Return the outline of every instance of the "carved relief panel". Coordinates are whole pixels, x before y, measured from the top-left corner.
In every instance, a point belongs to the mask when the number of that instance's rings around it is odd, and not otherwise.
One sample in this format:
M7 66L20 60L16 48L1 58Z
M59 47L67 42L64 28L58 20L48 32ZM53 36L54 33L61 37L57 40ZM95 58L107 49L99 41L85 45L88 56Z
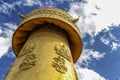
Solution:
M24 55L25 57L19 67L20 70L26 70L32 68L32 66L35 66L36 62L36 56L33 51L35 49L36 45L36 43L34 41L30 40L26 43L28 44L25 44L21 52L20 51L20 55L17 57L20 57ZM28 55L28 53L29 53L29 54Z
M28 54L30 55L26 55L26 56L21 64L20 63L19 69L21 70L25 70L29 69L33 66L35 66L36 60L36 55L34 54Z
M26 43L20 53L21 54L17 56L20 57L24 55L25 54L33 52L34 48L35 50L36 44L34 41L30 40L27 42L27 45Z
M65 74L67 71L67 67L65 66L65 62L64 58L63 58L60 56L56 57L58 58L53 58L54 60L52 64L53 67L59 72Z
M63 43L59 43L55 45L54 49L56 54L58 54L58 57L53 58L54 62L53 60L52 66L59 72L63 74L65 74L67 72L67 68L65 62L66 64L66 60L70 62L71 62L72 59L70 54L66 46L66 45L63 44Z
M71 62L71 57L69 51L68 53L68 49L66 49L66 46L62 43L58 43L60 44L55 45L54 49L57 54L63 57L69 61Z

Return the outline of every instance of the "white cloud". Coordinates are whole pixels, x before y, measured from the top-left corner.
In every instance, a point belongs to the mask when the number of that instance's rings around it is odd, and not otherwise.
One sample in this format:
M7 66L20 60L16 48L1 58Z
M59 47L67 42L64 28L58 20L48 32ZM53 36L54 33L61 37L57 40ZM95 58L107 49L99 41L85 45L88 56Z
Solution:
M78 80L108 80L106 79L102 76L93 70L86 68L78 68L77 67L76 72L77 70Z
M71 3L70 8L70 10L68 12L75 18L80 17L80 19L77 23L78 26L80 30L82 38L83 37L84 37L86 33L90 34L92 36L94 32L96 29L96 28L93 21L91 20L90 16L85 13L85 9L84 8L85 4L78 2L74 3Z
M106 45L108 45L110 42L111 41L103 37L100 38L101 42L102 42Z
M0 8L0 12L7 14L9 13L9 10L14 9L15 9L14 6L5 2L2 4L1 4Z
M2 57L6 52L7 54L9 47L10 49L11 43L11 39L10 38L6 38L0 37L0 57Z
M111 47L113 51L116 51L119 46L120 48L120 44L113 42L112 43Z
M103 29L107 28L105 29L109 30L109 26L113 25L117 25L120 24L120 11L118 9L120 6L119 4L120 2L119 0L110 0L112 1L108 0L86 0L87 2L88 3L75 2L71 3L70 8L70 10L68 11L74 18L80 16L80 19L77 24L79 25L77 26L81 29L80 30L83 38L87 32L89 34L92 36L94 36L93 32L94 34L95 32L95 35Z
M3 23L3 25L7 27L9 29L16 30L17 29L17 25L14 23L10 22L8 23Z
M51 0L45 1L45 2L41 0L23 0L22 2L24 6L32 6L37 5L41 7L52 7L56 5L56 3Z
M82 53L80 57L76 63L77 64L88 66L89 66L89 62L90 63L92 59L94 59L98 60L104 57L105 53L100 53L97 51L95 51L91 49L83 49Z
M0 28L0 33L1 35L2 31Z
M29 6L38 5L42 6L41 2L39 1L41 0L25 0L22 2L24 6Z
M111 39L115 41L119 41L114 35L109 32L109 35Z
M97 27L100 27L96 30L99 31L101 31L101 29L108 28L108 26L111 26L112 24L116 25L120 24L120 14L119 16L120 12L117 8L120 7L119 2L120 4L120 1L118 0L110 0L112 1L106 0L89 0L91 4L95 4L99 6L100 8L99 12L97 14L99 15L96 15L93 19Z
M2 4L0 6L0 13L9 14L10 11L15 10L16 10L15 7L16 5L20 5L21 3L21 1L15 2L10 4L2 1Z
M1 36L0 37L0 57L7 53L10 47L11 47L12 37L14 31L17 27L17 25L16 24L11 22L12 23L4 23L2 24L6 27L5 30L2 31L2 34L3 32L6 36L6 38L5 38ZM2 28L3 28L3 27L2 26Z
M43 7L49 7L47 6L52 7L56 5L55 0L54 2L51 0L45 2L45 6Z
M10 22L11 23L3 23L4 26L6 26L6 30L3 31L3 32L7 37L12 38L12 36L17 27L18 26L14 23Z
M11 10L12 11L17 9L14 7L18 6L21 7L25 6L29 6L29 7L37 5L41 7L51 7L56 5L57 4L52 1L53 0L45 1L45 2L41 0L21 0L19 1L15 1L11 3L12 4L2 1L1 2L0 9L0 13L9 14L10 14Z
M117 47L120 47L119 40L112 34L110 33L112 32L108 32L108 36L105 36L104 34L104 36L100 38L101 42L105 44L106 46L111 47L112 52L113 51L115 51L119 48Z

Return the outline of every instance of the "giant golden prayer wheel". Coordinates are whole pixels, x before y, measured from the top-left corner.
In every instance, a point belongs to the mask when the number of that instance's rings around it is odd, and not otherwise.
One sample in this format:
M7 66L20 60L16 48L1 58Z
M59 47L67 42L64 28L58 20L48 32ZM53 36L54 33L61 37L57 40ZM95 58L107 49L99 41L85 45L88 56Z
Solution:
M39 8L41 9L37 9L31 12L25 16L21 15L19 16L22 18L22 22L20 24L18 28L14 33L12 41L13 49L17 58L14 64L12 65L5 78L5 80L77 80L77 75L76 77L75 72L73 64L79 57L81 53L82 48L82 44L79 31L75 23L77 20L78 19L73 19L69 14L62 10L55 8Z

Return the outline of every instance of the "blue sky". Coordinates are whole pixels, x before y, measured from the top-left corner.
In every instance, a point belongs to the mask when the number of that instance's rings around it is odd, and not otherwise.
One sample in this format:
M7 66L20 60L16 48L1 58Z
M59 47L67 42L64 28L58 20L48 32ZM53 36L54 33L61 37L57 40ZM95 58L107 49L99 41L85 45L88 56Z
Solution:
M120 30L120 13L119 9L120 5L119 6L120 1L118 0L0 0L0 50L0 80L3 80L4 77L9 69L9 68L15 60L16 58L12 49L11 40L12 40L12 36L17 27L21 21L21 20L18 15L18 11L19 12L25 15L31 11L42 7L54 7L62 9L68 12L73 18L77 18L80 17L79 21L77 23L78 26L80 31L83 44L83 48L82 53L80 57L76 63L74 64L77 72L78 78L80 80L120 80L120 36L119 38Z

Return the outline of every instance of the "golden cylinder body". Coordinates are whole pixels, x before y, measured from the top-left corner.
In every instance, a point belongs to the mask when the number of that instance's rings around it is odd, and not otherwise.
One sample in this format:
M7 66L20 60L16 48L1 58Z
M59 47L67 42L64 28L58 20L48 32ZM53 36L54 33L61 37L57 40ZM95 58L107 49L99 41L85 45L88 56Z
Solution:
M30 35L26 41L18 56L18 57L13 65L9 71L5 79L6 80L76 80L76 77L73 65L73 59L72 59L70 47L69 40L66 33L62 30L58 28L53 25L49 24L44 24L46 25L40 25L39 28L35 29Z

